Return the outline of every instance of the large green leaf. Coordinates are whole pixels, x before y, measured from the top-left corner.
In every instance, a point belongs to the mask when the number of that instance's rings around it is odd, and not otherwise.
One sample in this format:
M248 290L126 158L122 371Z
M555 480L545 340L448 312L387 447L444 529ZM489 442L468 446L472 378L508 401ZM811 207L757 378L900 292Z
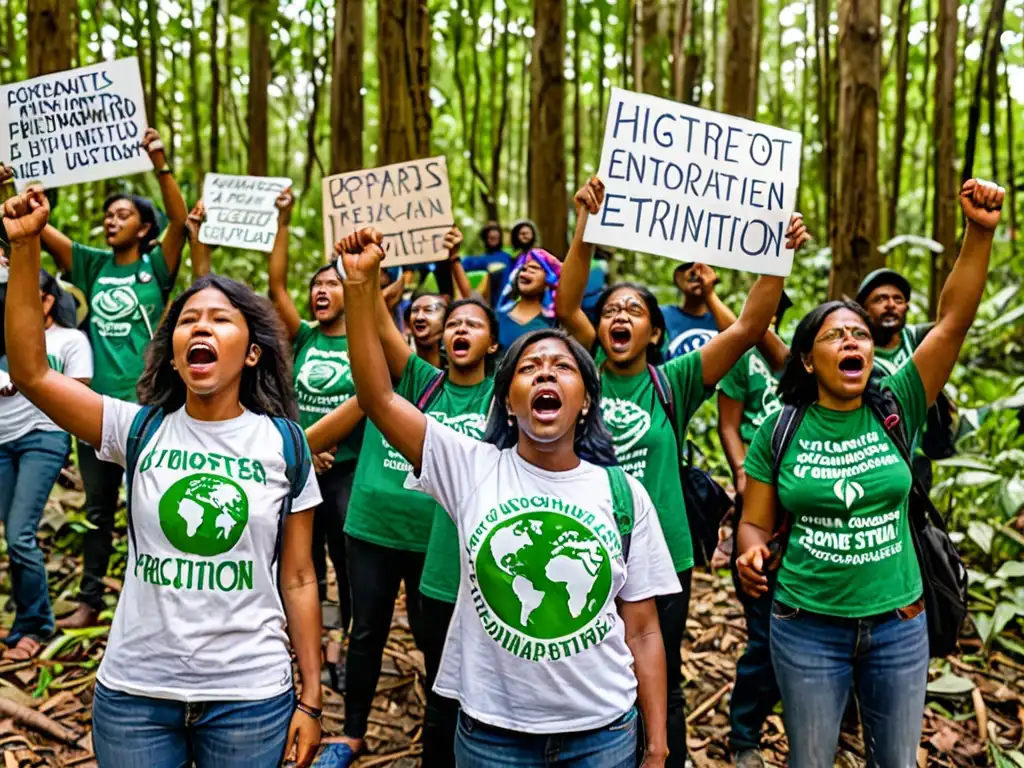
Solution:
M987 523L976 521L971 521L968 526L967 535L981 550L987 554L991 551L992 543L995 531L993 527Z
M1017 561L1004 563L995 574L996 578L1008 579L1019 578L1024 577L1024 562Z
M947 673L927 685L927 691L932 694L950 696L957 696L969 694L975 687L974 682L968 678L951 673Z

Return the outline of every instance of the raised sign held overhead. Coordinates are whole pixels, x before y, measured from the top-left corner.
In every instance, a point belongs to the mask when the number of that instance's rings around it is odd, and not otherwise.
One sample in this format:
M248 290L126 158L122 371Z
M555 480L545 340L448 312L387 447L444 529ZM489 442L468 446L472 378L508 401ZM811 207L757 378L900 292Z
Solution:
M289 178L256 177L209 173L204 178L203 200L206 208L206 218L200 229L199 240L205 244L271 252L278 229L278 213L275 203L276 198L292 185Z
M434 157L323 178L323 214L325 251L329 259L334 258L334 244L342 237L364 227L376 227L384 236L385 266L397 266L443 260L448 255L442 246L444 236L454 224L446 163L444 157Z
M584 237L587 242L763 274L789 275L794 251L787 250L785 234L794 209L798 184L802 144L800 133L616 88L612 89L599 173L607 191L601 211L588 219Z
M52 74L0 87L0 160L13 167L17 189L23 190L28 183L37 182L49 188L134 174L152 170L154 165L140 144L147 127L143 91L137 58L127 58Z

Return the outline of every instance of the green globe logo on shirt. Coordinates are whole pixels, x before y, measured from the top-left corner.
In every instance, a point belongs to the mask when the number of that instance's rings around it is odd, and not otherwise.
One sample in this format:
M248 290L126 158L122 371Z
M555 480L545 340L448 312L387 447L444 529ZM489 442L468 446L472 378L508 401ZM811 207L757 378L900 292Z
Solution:
M139 300L134 292L129 287L120 286L95 294L91 304L91 309L103 319L110 322L127 320L131 318L139 307Z
M651 417L649 413L632 401L608 397L603 397L601 401L602 416L613 437L614 446L618 454L627 452L641 440L651 427Z
M333 391L343 384L351 384L351 373L346 354L345 361L320 358L309 359L302 366L296 378L298 384L307 391L311 393L323 393Z
M232 549L238 542L248 522L248 501L244 490L232 480L212 474L196 474L178 480L168 489L159 502L160 527L171 544L180 551L194 555L208 557L222 554Z
M478 552L475 568L479 589L488 606L504 624L531 638L546 640L566 637L582 630L596 618L609 599L612 583L611 561L603 544L588 528L574 518L555 512L529 511L500 523L489 531Z

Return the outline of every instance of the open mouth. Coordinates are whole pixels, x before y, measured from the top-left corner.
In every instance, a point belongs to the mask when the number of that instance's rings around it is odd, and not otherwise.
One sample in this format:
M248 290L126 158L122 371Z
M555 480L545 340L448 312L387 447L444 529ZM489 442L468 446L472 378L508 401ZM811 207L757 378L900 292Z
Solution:
M617 352L623 352L627 350L631 341L631 330L625 326L616 326L611 329L609 336L612 349Z
M327 311L330 307L330 299L326 296L322 295L315 298L314 303L314 310L318 312Z
M531 406L533 415L535 419L541 422L548 423L555 421L559 415L562 405L561 399L557 391L550 389L545 389L540 391L535 395Z
M451 344L451 351L453 355L460 357L467 355L471 347L470 341L464 337L456 337Z
M863 358L858 355L846 357L839 362L839 368L843 375L850 378L859 378L864 369L865 362Z
M195 341L189 348L186 355L186 359L191 373L196 374L202 374L210 372L217 361L217 354L214 348L206 342L202 341Z
M429 325L427 321L421 319L413 320L412 327L415 333L421 334L424 333L429 329Z

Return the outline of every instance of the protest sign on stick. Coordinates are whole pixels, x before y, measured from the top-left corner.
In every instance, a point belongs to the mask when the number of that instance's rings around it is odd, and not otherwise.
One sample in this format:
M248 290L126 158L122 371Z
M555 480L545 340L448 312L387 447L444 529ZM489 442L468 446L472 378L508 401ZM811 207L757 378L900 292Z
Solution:
M342 237L364 227L374 227L384 234L385 254L384 266L388 267L436 261L447 258L447 252L442 249L443 238L454 222L445 157L434 157L331 176L323 179L323 216L325 252L329 260L334 258L334 243Z
M0 86L0 160L13 167L17 189L22 190L30 183L37 182L48 188L129 175L152 170L152 162L140 144L147 127L143 91L137 58L126 58L43 76L16 83Z
M278 213L275 203L276 198L291 185L291 179L280 177L257 177L209 173L204 178L203 199L206 210L206 218L200 229L199 237L200 243L270 252L278 229Z
M587 219L585 242L655 254L686 262L695 261L762 274L787 275L791 272L793 252L786 249L785 233L796 202L802 145L799 133L613 87L606 124L599 174L607 190L602 210Z

